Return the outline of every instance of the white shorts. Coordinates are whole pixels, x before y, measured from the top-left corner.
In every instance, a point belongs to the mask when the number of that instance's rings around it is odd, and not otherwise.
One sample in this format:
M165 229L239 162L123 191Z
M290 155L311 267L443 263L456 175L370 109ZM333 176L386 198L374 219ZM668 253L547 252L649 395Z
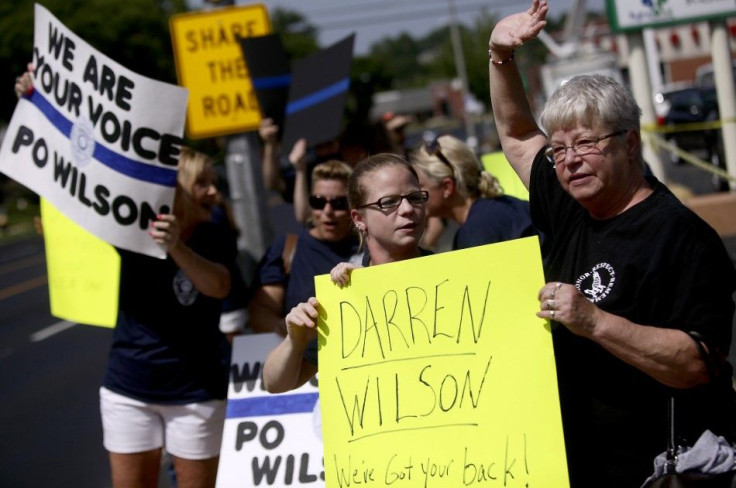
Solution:
M226 411L226 400L217 400L179 405L153 404L130 398L100 387L100 404L103 427L103 445L109 452L125 454L143 452L163 447L171 454L182 459L195 460L208 459L219 455Z

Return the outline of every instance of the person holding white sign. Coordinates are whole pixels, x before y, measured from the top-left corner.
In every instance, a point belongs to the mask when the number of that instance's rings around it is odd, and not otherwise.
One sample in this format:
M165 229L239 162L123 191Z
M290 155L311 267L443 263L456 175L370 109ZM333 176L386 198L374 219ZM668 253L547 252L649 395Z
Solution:
M427 253L418 246L425 227L425 206L429 194L421 189L416 171L403 157L393 154L384 153L368 157L360 162L355 168L348 183L348 198L352 220L360 235L367 250L363 262L363 266L378 265L418 257ZM316 330L319 303L314 296L294 306L285 318L287 336L269 355L264 363L263 380L268 391L274 393L288 391L299 387L317 373ZM348 283L350 270L357 268L355 264L344 262L335 266L331 272L332 280L341 285Z
M218 328L222 300L228 293L231 281L230 270L237 253L232 237L223 226L211 222L211 211L216 202L215 173L209 157L184 147L179 162L178 185L173 214L159 216L150 231L151 237L168 250L168 259L162 260L122 250L119 313L103 385L100 391L104 444L110 455L114 487L157 486L162 446L173 458L179 487L212 487L215 483L225 410L229 353L228 341Z
M237 247L231 231L222 225L212 222L212 211L217 202L216 174L210 157L183 146L179 153L173 213L158 214L148 230L151 239L166 250L166 259L161 259L119 248L121 268L117 319L100 396L104 446L109 452L113 487L157 487L163 446L172 455L179 488L214 488L225 415L230 348L225 336L218 328L222 304L231 287L231 271L236 269ZM16 79L15 90L17 96L33 91L33 65L29 64L28 71Z
M546 284L539 292L539 316L554 321L553 334L571 487L639 487L653 470L653 459L666 449L668 400L675 397L677 432L690 446L706 428L734 441L732 370L726 359L730 344L736 274L722 242L714 230L678 201L665 186L644 169L639 108L630 92L612 79L598 75L577 76L567 81L546 102L539 127L529 106L514 54L545 27L548 3L534 0L529 9L498 21L489 39L489 71L491 100L499 136L506 157L529 190L533 224L546 236ZM710 375L706 359L713 361Z

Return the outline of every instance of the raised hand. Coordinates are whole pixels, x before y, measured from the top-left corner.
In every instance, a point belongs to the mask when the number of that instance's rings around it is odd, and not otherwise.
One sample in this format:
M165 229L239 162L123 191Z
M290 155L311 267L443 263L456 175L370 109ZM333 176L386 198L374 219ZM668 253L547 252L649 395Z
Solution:
M532 6L526 11L506 17L497 23L492 32L489 42L489 47L491 50L508 51L520 46L525 42L535 38L546 25L546 15L548 11L548 3L545 1L533 0Z
M279 128L274 122L272 118L265 118L261 120L258 131L260 138L267 144L274 144L274 145L278 143L277 137Z
M17 97L19 98L23 95L29 93L33 88L33 83L32 74L35 70L34 64L30 63L27 66L27 71L20 76L16 77L15 83L14 90Z

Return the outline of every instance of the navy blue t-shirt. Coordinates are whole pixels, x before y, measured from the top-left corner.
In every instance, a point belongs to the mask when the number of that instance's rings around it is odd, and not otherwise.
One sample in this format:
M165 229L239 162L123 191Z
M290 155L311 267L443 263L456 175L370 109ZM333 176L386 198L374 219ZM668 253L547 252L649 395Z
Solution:
M356 239L349 239L337 242L320 241L312 236L306 228L299 233L296 250L292 259L290 276L286 275L284 271L283 252L287 235L279 236L269 248L259 264L258 275L259 285L280 284L285 285L284 317L291 308L315 295L314 276L329 273L334 266L342 262L351 261L357 253L358 243ZM317 345L315 340L309 347L305 354L305 359L316 363Z
M282 254L285 246L286 235L279 236L267 250L259 265L257 275L258 282L257 286L275 284L285 285L285 299L283 312L284 316L291 308L315 295L314 276L329 273L334 266L342 262L349 261L357 251L358 244L356 239L349 239L337 242L330 242L318 240L310 234L308 230L304 229L299 234L296 248L291 265L291 272L289 276L285 274Z
M462 249L535 235L536 232L531 220L529 202L510 196L502 196L495 198L479 198L472 203L466 220L459 228L454 237L453 250Z
M222 300L202 295L169 255L163 260L120 249L121 270L118 320L114 331L104 384L108 389L127 396L148 402L170 404L181 404L226 398L229 357L229 345L218 327ZM209 260L220 263L231 269L237 253L235 242L222 226L212 223L204 223L197 226L193 235L186 243L193 251Z

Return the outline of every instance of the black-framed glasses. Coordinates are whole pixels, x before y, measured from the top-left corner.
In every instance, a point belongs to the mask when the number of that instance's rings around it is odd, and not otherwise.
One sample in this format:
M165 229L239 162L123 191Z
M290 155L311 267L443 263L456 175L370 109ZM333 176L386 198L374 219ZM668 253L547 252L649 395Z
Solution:
M362 208L370 206L377 206L382 210L386 210L396 208L401 204L402 200L406 199L411 205L416 206L422 205L428 201L429 195L428 191L421 190L402 195L388 195L380 198L377 201L361 205L357 208Z
M436 156L439 160L450 168L454 174L454 167L447 157L443 154L439 140L439 135L430 141L424 143L425 150L428 154L432 156Z
M556 165L564 162L567 154L567 150L570 149L579 156L585 156L598 151L597 144L606 139L624 134L628 130L620 130L601 136L583 137L573 142L573 145L555 144L550 145L545 151L545 156Z
M330 204L333 210L349 210L349 205L348 200L346 196L341 196L330 199L322 196L316 195L310 195L309 200L309 204L312 209L319 210L323 210L328 203Z

